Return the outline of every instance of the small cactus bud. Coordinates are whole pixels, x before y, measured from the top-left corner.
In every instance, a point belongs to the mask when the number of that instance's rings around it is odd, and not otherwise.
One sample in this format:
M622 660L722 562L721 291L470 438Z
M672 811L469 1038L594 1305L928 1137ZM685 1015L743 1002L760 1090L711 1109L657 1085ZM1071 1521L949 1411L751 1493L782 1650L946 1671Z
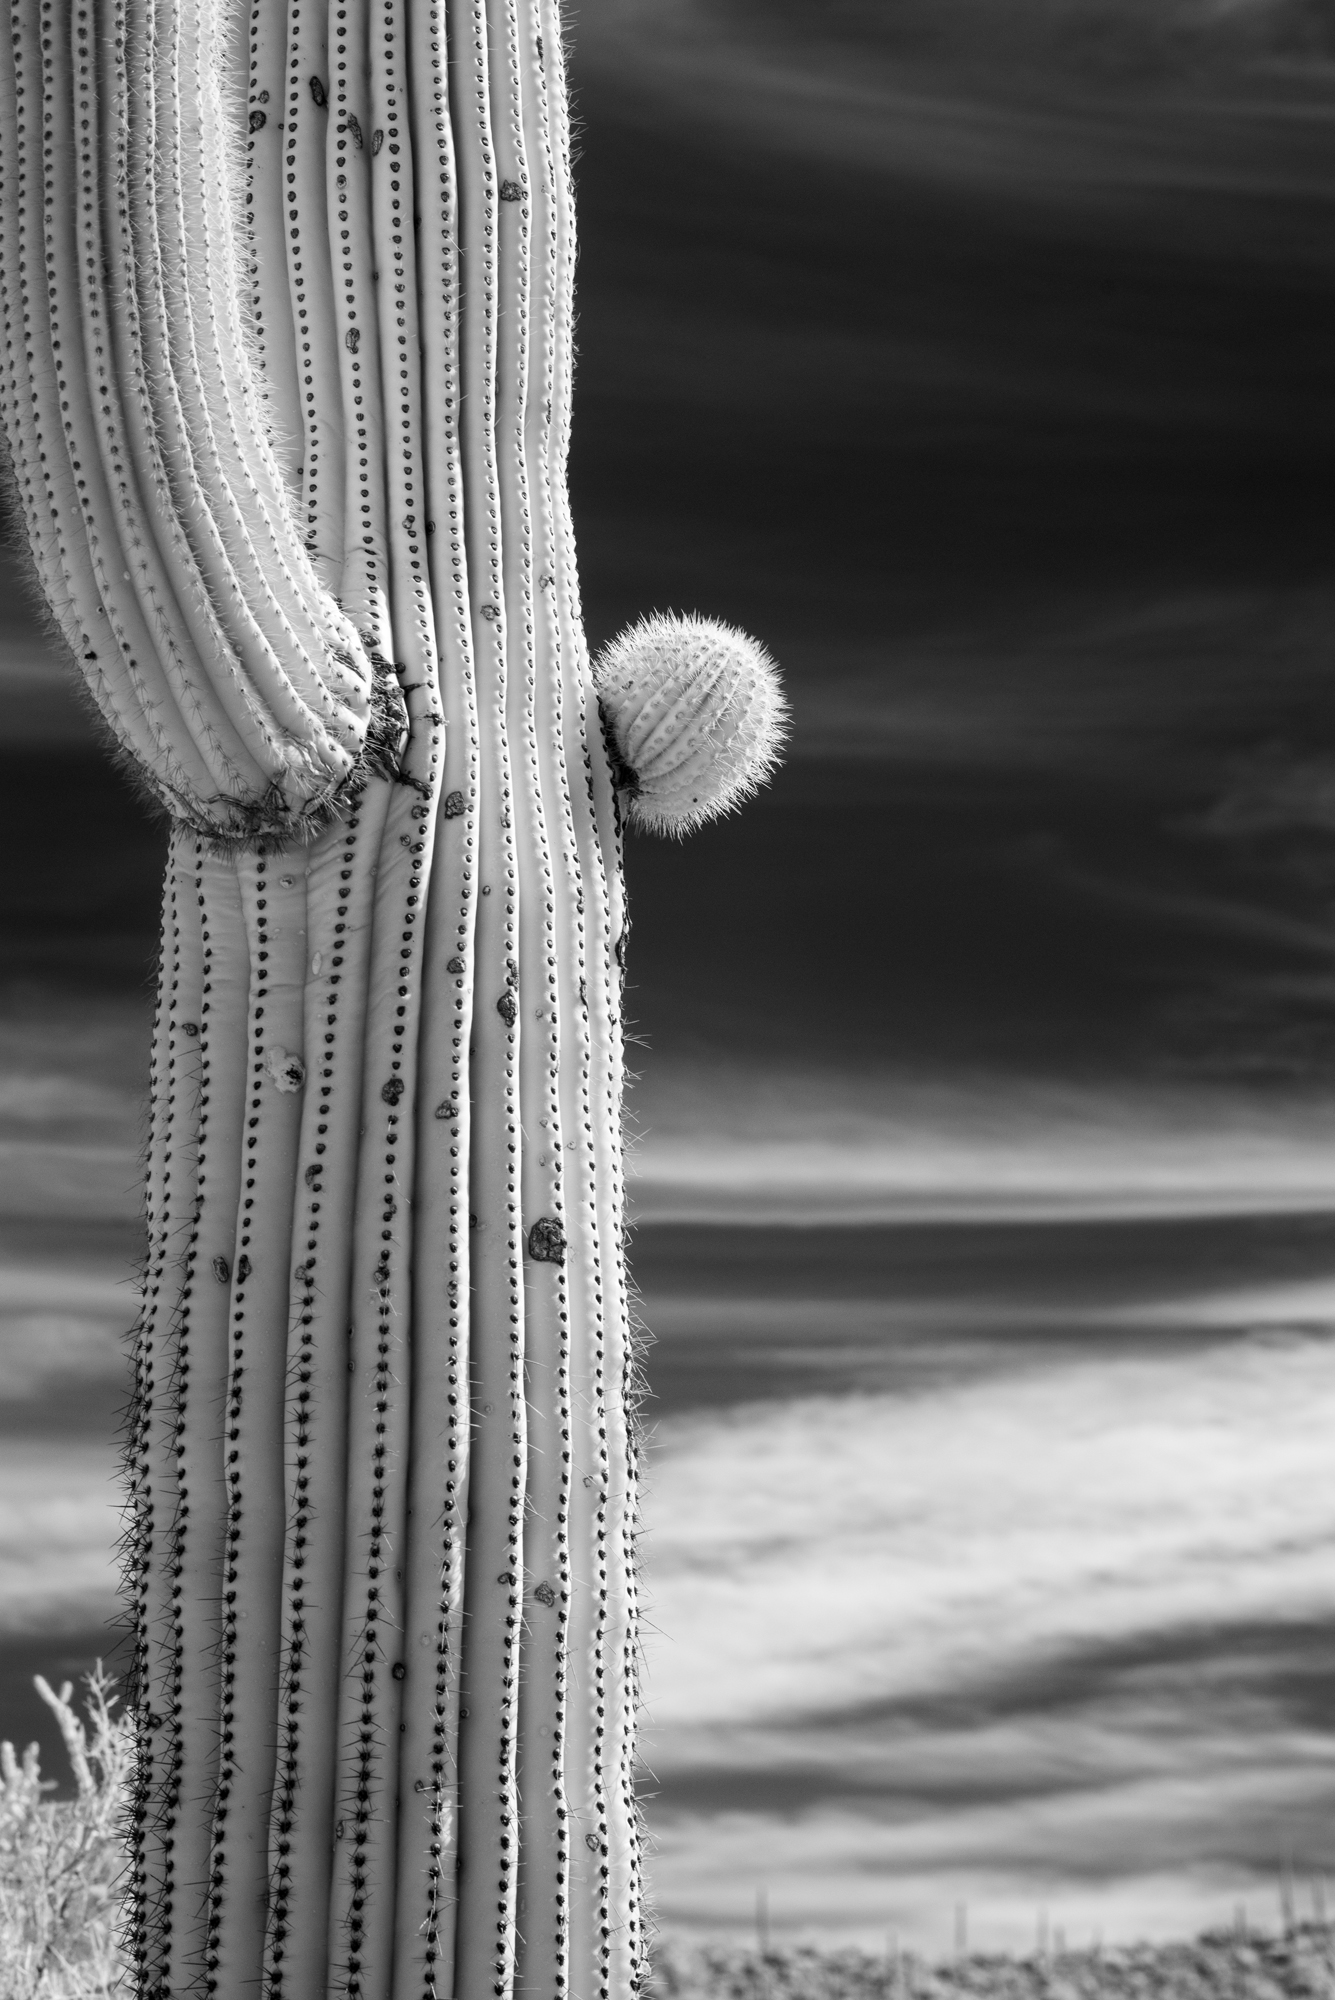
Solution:
M758 642L719 621L655 614L627 629L607 646L594 664L594 676L615 765L615 778L631 820L653 831L682 834L731 809L758 789L778 764L789 718L776 666Z

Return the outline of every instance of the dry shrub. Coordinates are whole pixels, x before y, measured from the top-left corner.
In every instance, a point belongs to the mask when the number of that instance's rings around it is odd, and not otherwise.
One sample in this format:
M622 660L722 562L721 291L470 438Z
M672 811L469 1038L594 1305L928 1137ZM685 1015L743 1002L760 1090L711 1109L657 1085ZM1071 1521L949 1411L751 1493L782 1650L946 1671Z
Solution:
M127 1720L118 1713L112 1682L99 1668L87 1678L83 1721L71 1705L72 1685L66 1682L57 1693L39 1676L36 1689L56 1717L75 1778L76 1797L54 1802L45 1797L55 1783L42 1778L35 1743L19 1759L11 1742L0 1743L0 2000L117 2000L128 1991L118 1939L122 1879L125 1867L124 1816L134 1746Z

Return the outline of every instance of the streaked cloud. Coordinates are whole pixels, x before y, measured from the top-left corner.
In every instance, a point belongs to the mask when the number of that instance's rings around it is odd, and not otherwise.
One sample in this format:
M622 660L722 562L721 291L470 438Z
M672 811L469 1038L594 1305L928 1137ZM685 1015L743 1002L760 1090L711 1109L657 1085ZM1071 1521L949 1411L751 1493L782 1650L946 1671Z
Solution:
M0 1453L0 1637L35 1632L82 1631L114 1612L117 1578L114 1548L122 1527L114 1441L78 1442L23 1438L7 1435Z
M895 1398L814 1398L665 1422L652 1486L655 1618L673 1642L654 1670L650 1699L658 1723L751 1721L951 1691L960 1696L1024 1677L1064 1652L1200 1622L1314 1620L1335 1615L1335 1595L1326 1554L1335 1517L1335 1495L1323 1472L1335 1402L1331 1344L1313 1337L1283 1347L1243 1340L1200 1357L1102 1357L1017 1372L1016 1378Z
M1217 197L1216 230L1263 258L1268 248L1243 217L1227 218L1222 203L1245 195L1327 202L1333 194L1328 145L1329 113L1317 84L1334 67L1331 50L1305 44L1293 9L1281 6L1144 8L1131 4L1089 9L971 3L933 9L846 9L841 37L837 15L817 21L750 8L677 0L670 7L631 0L583 0L576 33L577 68L618 70L646 97L726 124L768 147L840 160L855 171L912 180L994 203L1024 201L1038 215L1135 209L1138 228L1180 236L1183 218L1170 198Z
M1335 1509L1324 1467L1335 1392L1330 1338L1228 1339L1202 1354L1023 1361L1007 1375L895 1396L809 1397L663 1422L650 1487L649 1758L659 1850L654 1876L665 1924L714 1930L746 1922L757 1882L789 1926L871 1937L877 1925L938 1949L949 1902L964 1899L994 1943L1022 1943L1040 1902L1061 1922L1126 1935L1179 1932L1230 1913L1232 1900L1269 1887L1280 1854L1324 1855L1335 1782L1335 1736L1319 1696L1335 1604L1326 1556Z
M630 1155L634 1212L645 1221L863 1221L904 1219L1325 1211L1335 1206L1330 1170L1335 1104L1315 1094L1266 1098L1225 1089L1064 1085L1042 1076L917 1076L891 1071L856 1078L833 1071L787 1072L782 1079L738 1066L653 1063L633 1103L641 1134Z

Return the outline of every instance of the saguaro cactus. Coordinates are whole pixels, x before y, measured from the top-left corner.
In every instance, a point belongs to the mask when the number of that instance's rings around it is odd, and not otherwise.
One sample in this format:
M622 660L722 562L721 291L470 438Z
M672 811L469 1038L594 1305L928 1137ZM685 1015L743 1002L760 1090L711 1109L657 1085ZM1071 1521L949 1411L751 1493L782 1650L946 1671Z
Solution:
M132 1947L143 1995L622 1996L638 1985L644 1951L632 1762L636 1685L632 1368L622 1240L619 983L625 936L617 788L652 823L685 825L736 795L770 758L780 712L767 662L724 628L656 622L608 656L602 719L583 641L566 488L574 244L561 29L552 0L16 0L0 65L4 425L40 582L112 734L172 820L153 1055L146 1261L129 1460L139 1756L134 1822Z

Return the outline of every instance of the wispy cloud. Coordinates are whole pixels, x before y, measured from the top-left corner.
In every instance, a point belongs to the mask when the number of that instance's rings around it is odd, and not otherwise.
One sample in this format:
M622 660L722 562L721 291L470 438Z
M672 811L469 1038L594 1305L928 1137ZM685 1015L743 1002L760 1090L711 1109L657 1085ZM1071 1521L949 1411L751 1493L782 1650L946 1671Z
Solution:
M1197 832L1236 836L1298 826L1329 832L1334 820L1332 762L1315 743L1335 605L1328 590L1313 588L1081 594L1044 589L1002 605L971 606L927 632L904 632L879 644L797 636L784 649L797 712L789 759L876 760L898 774L1085 773L1114 778L1128 802L1167 781L1182 795L1208 798L1189 823Z
M815 1398L665 1423L653 1486L654 1615L673 1640L654 1668L652 1706L660 1723L761 1720L944 1692L962 1696L1032 1672L1056 1654L1200 1622L1314 1620L1335 1615L1327 1555L1335 1502L1322 1470L1335 1404L1335 1370L1328 1342L1309 1338L1282 1347L1243 1340L1209 1357L1103 1358L1019 1372L1013 1381L945 1388L908 1398Z
M631 1156L633 1209L643 1221L885 1221L903 1218L1256 1213L1331 1209L1330 1160L1335 1105L1314 1093L1263 1099L1222 1088L1079 1086L1036 1076L795 1073L658 1062L651 1065L633 1105L643 1133Z
M1322 56L1289 32L1278 7L1077 10L979 5L898 11L892 26L864 8L844 40L807 18L779 16L786 35L756 9L704 6L693 0L649 7L634 0L583 0L576 41L580 65L628 74L643 94L749 134L769 146L841 160L852 170L908 178L991 202L1024 201L1037 213L1110 212L1135 204L1144 227L1151 198L1263 195L1329 201L1328 110L1312 87ZM1267 245L1247 225L1231 230L1221 202L1215 225L1264 257ZM1157 227L1180 234L1183 217L1160 209ZM1232 33L1244 20L1260 34ZM1285 56L1305 58L1306 76Z
M996 1941L1019 1942L1040 1901L1069 1923L1168 1932L1221 1915L1288 1850L1322 1856L1335 1781L1335 1740L1316 1692L1335 1609L1326 1557L1335 1511L1323 1469L1335 1390L1329 1340L1232 1340L1200 1355L1022 1364L1008 1376L892 1397L807 1398L664 1423L651 1488L650 1767L660 1788L656 1881L665 1921L714 1927L743 1920L758 1881L791 1924L833 1931L896 1927L930 1944L950 1899L967 1898Z
M0 1637L38 1631L84 1630L114 1612L116 1586L114 1547L122 1525L114 1443L31 1440L9 1436L0 1455Z

